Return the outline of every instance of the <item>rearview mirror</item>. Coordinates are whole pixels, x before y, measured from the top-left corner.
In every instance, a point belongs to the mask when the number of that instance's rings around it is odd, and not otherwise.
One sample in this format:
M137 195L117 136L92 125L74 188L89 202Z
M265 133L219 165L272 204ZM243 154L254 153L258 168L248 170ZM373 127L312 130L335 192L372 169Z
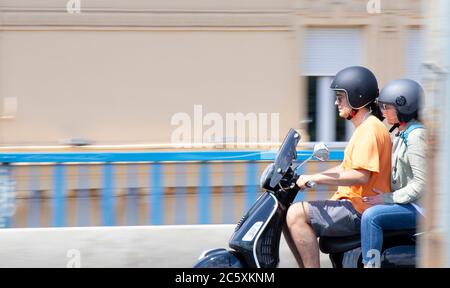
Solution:
M329 158L329 150L326 144L324 143L316 143L314 147L314 151L312 155L315 158L321 161L327 161Z

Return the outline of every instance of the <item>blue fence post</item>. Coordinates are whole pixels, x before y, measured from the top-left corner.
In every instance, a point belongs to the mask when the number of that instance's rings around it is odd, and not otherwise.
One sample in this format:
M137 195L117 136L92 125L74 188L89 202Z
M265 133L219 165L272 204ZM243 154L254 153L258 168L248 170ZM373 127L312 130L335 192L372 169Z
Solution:
M210 201L211 197L210 178L209 163L205 162L201 162L200 165L199 181L197 182L200 184L198 190L199 188L198 211L198 220L200 224L207 224L211 223L210 206L211 205Z
M246 176L246 185L245 189L246 195L245 194L246 204L245 209L249 211L250 208L256 200L257 196L258 187L257 170L257 163L253 161L249 161L246 166L247 170Z
M150 166L151 176L150 175L151 181L149 187L151 187L150 194L150 200L151 212L150 223L154 225L159 225L163 224L164 218L162 213L164 204L163 194L163 190L162 167L160 163L156 162Z
M102 202L102 206L103 226L113 226L115 223L115 211L114 178L114 174L113 167L111 163L103 164L103 185Z
M85 165L78 165L78 181L77 206L77 222L79 226L89 226L90 207L89 188L89 166Z
M10 164L0 165L0 228L8 228L12 227L13 223L13 218L15 209L16 201L16 195L15 182L13 179L13 168Z
M234 191L233 184L234 186L233 171L233 167L234 163L228 163L224 162L223 165L223 186L222 201L223 199L222 208L222 214L223 224L229 224L233 223L234 217L233 219L234 213L234 205L233 201Z
M29 188L28 215L28 223L29 227L40 227L41 217L41 206L40 187L39 166L29 166L29 180L28 184Z
M186 224L187 210L186 205L187 207L186 186L185 188L186 182L186 164L182 163L177 163L175 168L176 172L175 176L176 178L175 199L175 224Z
M66 191L65 182L65 166L61 164L56 164L54 168L53 191L54 191L53 198L53 226L58 227L63 227L65 224L65 212L66 208L65 201L65 189Z
M126 221L127 225L138 225L139 219L139 202L138 179L138 173L137 166L132 164L127 164L127 184L128 190L127 188L126 203Z

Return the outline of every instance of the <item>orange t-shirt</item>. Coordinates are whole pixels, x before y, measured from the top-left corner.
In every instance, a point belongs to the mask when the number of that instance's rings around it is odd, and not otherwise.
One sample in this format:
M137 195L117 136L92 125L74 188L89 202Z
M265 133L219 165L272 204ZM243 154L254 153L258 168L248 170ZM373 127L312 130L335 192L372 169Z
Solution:
M389 134L383 123L377 118L371 115L358 127L355 130L344 152L344 158L341 167L344 171L352 169L361 169L371 171L368 182L362 185L344 186L339 186L337 192L332 196L331 200L349 199L357 211L360 213L371 206L362 201L362 197L377 195L372 189L375 188L384 192L390 192L391 154L392 146Z

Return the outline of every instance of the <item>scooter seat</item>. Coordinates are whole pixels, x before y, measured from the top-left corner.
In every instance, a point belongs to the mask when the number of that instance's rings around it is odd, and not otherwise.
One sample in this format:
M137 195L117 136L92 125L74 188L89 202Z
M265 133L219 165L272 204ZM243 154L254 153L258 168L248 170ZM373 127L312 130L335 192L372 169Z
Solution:
M361 242L360 235L358 234L356 235L340 237L319 237L319 247L322 252L328 254L345 252L353 249L359 247Z
M340 253L344 252L360 247L361 243L360 234L355 235L340 237L319 237L319 247L322 252L327 254L336 253ZM400 230L384 231L384 237L385 241L390 239L389 238L406 236L407 237L412 237L416 232L415 228L411 230Z

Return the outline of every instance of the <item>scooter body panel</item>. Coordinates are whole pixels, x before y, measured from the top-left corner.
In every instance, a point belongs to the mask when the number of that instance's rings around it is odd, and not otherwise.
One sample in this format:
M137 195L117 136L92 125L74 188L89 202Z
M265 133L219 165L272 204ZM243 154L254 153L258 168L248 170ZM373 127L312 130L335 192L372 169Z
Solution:
M249 266L245 262L238 258L235 252L227 250L222 248L217 248L219 249L214 249L204 252L198 261L192 268L245 268Z
M239 253L251 267L276 267L279 261L279 242L281 234L282 222L285 214L276 197L271 192L266 192L260 196L256 202L240 221L236 229L229 242L229 246Z

